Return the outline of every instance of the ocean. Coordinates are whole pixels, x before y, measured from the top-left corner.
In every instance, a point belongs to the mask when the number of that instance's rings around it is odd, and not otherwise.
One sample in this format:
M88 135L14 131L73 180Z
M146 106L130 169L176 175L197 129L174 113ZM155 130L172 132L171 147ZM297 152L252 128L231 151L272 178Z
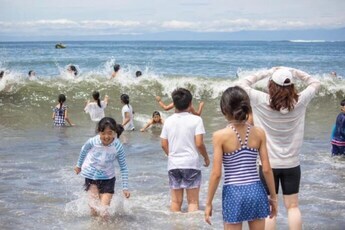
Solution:
M330 133L336 117L340 110L339 103L345 96L345 42L309 41L115 41L87 41L65 41L66 49L55 49L55 42L0 42L0 69L6 72L0 83L0 229L223 229L221 209L221 184L216 194L214 202L213 225L209 226L203 220L203 211L191 214L173 214L169 212L170 197L167 173L167 160L160 146L160 129L150 129L146 132L139 131L152 116L153 111L158 110L165 119L174 111L163 111L154 98L158 94L166 104L171 102L170 94L177 87L187 87L193 94L195 108L201 100L206 103L202 115L206 131L204 139L208 151L212 160L212 133L228 124L220 112L219 101L221 93L239 78L258 71L276 66L287 66L297 68L307 72L320 80L322 87L307 109L304 144L300 155L302 175L299 197L304 229L343 229L345 224L345 158L330 156ZM131 198L125 201L122 197L119 169L115 194L110 208L111 216L109 223L105 223L90 217L86 194L83 190L83 177L75 175L73 170L78 158L81 146L91 137L95 135L95 125L83 111L86 100L91 99L91 92L98 89L102 98L106 93L110 99L105 113L121 123L121 111L120 94L127 93L130 97L130 102L135 112L135 125L137 131L124 133L121 137L127 157ZM69 116L76 127L56 128L52 126L52 109L57 103L57 98L60 93L66 94ZM203 177L200 195L201 211L205 206L210 168L202 168ZM277 219L277 229L287 229L287 216L280 193L279 198L279 213ZM113 64L121 64L119 76L110 80ZM71 64L75 65L79 73L77 77L70 76L66 69ZM27 74L30 69L36 71L36 79L29 80ZM139 69L144 74L138 78L134 75ZM331 71L337 72L337 78L330 75ZM297 82L298 90L304 86ZM183 210L187 207L184 201Z

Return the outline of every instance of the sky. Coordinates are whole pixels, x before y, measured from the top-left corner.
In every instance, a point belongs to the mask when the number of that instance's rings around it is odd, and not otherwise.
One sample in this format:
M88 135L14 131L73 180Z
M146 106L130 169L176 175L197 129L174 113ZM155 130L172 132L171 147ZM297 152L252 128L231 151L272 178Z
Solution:
M175 39L203 38L207 39L218 38L232 38L248 40L256 36L269 38L270 36L279 39L288 39L295 34L301 38L318 39L327 36L337 40L345 40L345 0L182 0L62 0L0 0L0 40L15 40L94 39L98 40L123 39ZM291 31L290 35L287 31Z

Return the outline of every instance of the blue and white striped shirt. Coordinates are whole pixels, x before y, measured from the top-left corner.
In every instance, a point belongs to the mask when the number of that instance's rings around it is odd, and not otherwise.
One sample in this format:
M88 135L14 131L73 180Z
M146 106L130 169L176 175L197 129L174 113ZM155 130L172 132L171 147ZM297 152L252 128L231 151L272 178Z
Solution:
M116 138L110 145L104 146L102 143L99 134L94 137L89 139L83 146L81 150L79 158L76 166L81 168L81 175L86 178L94 180L103 180L110 179L115 177L115 160L116 158L120 167L122 182L123 191L128 189L128 170L125 158L125 153L122 145L119 139Z

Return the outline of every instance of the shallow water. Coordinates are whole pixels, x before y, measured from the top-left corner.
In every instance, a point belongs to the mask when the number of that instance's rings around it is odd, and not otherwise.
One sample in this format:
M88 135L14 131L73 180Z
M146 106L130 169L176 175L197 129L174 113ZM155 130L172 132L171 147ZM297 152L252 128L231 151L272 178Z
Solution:
M344 49L344 44L312 44L293 45L274 43L233 43L231 50L226 43L164 43L156 44L125 42L113 46L119 51L116 60L123 60L123 69L120 77L112 81L108 79L114 60L105 59L107 43L99 43L88 46L85 42L74 43L75 48L54 57L54 51L49 50L49 44L25 43L15 44L1 43L1 54L8 54L8 60L2 62L1 66L9 71L6 76L10 89L0 92L0 215L1 229L188 229L222 229L221 202L221 185L216 193L214 204L213 226L209 226L204 222L202 211L192 214L173 214L168 211L170 198L166 168L167 160L160 146L160 129L153 129L143 133L137 131L124 133L121 138L127 155L131 199L122 199L120 180L116 184L116 193L110 209L111 217L108 224L90 217L83 186L83 178L74 174L73 169L79 155L80 148L87 139L94 135L94 125L83 111L84 101L90 99L92 90L99 90L103 97L106 93L111 98L105 114L119 120L121 107L119 99L120 93L128 93L135 112L135 124L138 131L151 116L154 110L159 110L165 118L173 113L161 111L153 97L159 94L165 103L170 103L169 93L178 86L189 88L195 97L194 106L201 100L206 101L202 116L206 129L205 144L212 159L211 133L225 126L226 122L219 109L219 95L236 79L254 71L284 62L311 72L322 81L322 89L308 108L306 118L305 139L301 155L302 178L300 192L300 204L304 229L343 229L345 222L345 158L331 157L329 140L331 128L339 111L339 101L345 97L345 81L327 76L329 69L337 70L340 76L345 72L339 60L343 63L338 51ZM59 93L66 93L70 118L77 127L52 128L51 114ZM203 168L203 180L200 193L201 209L205 207L210 168ZM73 61L78 63L82 74L76 79L69 79L62 68ZM287 229L287 219L281 196L277 229ZM35 81L27 81L25 74L30 67L43 70ZM145 70L143 76L138 79L131 76L140 65ZM137 49L150 64L140 63L141 58L132 53ZM209 62L203 46L207 47L210 56L220 57ZM29 56L25 50L36 49L37 56ZM238 67L226 68L236 58ZM227 60L231 52L235 56ZM219 45L225 49L224 54ZM59 64L50 67L54 62ZM240 56L243 49L244 57ZM266 48L268 53L262 53ZM158 55L149 58L151 54ZM88 56L90 52L95 56Z

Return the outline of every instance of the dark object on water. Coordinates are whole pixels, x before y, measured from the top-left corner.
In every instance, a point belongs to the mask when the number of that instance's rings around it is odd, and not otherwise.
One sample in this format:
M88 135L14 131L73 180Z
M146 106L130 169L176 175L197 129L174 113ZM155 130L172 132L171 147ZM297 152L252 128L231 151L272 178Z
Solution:
M59 43L55 45L55 48L58 49L63 49L67 47L61 43Z

